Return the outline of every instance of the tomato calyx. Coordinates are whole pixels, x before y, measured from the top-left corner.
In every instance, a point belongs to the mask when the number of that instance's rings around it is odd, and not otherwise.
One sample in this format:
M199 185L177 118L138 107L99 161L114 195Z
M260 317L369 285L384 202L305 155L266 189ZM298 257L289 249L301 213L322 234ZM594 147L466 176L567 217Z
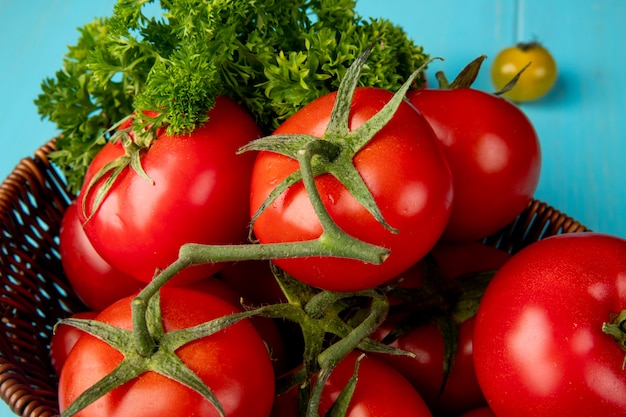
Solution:
M393 285L382 288L388 296L401 301L390 308L390 315L400 317L395 324L381 342L386 344L390 344L407 333L418 327L434 322L443 338L444 344L444 350L442 366L443 377L439 391L440 395L444 392L449 376L454 364L459 344L460 327L463 323L476 315L484 291L496 272L495 270L485 270L464 274L451 281L444 276L437 263L432 256L427 256L423 259L424 267L424 284L417 288L400 288Z
M470 88L474 82L480 70L482 64L486 57L485 55L481 55L472 61L463 68L452 82L451 84L443 71L438 71L435 75L440 89Z
M296 280L281 270L274 267L274 274L289 302L282 304L269 305L256 310L262 316L284 319L297 323L301 330L304 343L302 353L302 364L294 371L277 378L277 393L286 392L297 386L300 398L306 410L305 417L317 417L323 388L334 368L354 350L401 355L412 355L409 353L368 338L387 317L389 305L384 294L378 289L342 293L316 290ZM354 375L345 387L333 407L334 411L327 415L344 416L356 383ZM355 375L358 370L358 359L355 368Z
M440 89L444 89L449 90L461 88L471 88L476 78L485 59L487 58L486 55L481 55L472 61L462 69L454 80L450 83L443 71L437 71L436 76ZM522 74L531 64L529 61L518 73L514 75L512 79L500 89L492 94L500 96L512 89L516 84Z
M241 320L257 313L253 311L236 313L209 321L193 327L168 332L164 331L161 318L160 298L157 293L150 301L146 314L146 328L154 342L142 349L137 349L135 330L126 330L92 319L69 318L61 321L62 324L73 326L103 341L123 354L123 358L119 365L110 373L86 390L62 412L61 417L71 417L109 392L147 372L154 372L174 380L198 392L215 406L221 417L226 415L217 398L209 387L192 371L182 361L175 353L177 349L195 340L209 336Z
M622 310L619 314L614 315L610 322L603 323L602 328L603 333L612 336L615 341L622 350L626 351L626 310ZM626 355L622 364L622 369L626 369Z
M83 198L81 207L84 217L88 220L95 214L119 176L125 169L129 167L135 171L140 177L153 184L155 183L146 173L141 163L141 157L148 149L157 136L157 130L154 124L144 127L145 123L141 124L142 128L139 132L133 131L132 126L133 120L137 120L131 116L127 116L110 129L115 131L108 140L113 143L120 142L124 150L124 154L103 166L93 177L86 187L85 192L90 194L98 182L104 179L102 186L97 189L93 202L90 207L87 207L87 197ZM125 127L121 127L130 122L131 126Z
M430 60L415 71L380 111L357 129L350 131L348 127L353 96L357 86L360 73L378 41L370 44L349 68L340 84L327 128L321 138L309 135L297 134L279 134L267 136L253 141L241 148L239 152L253 151L268 151L278 153L296 159L301 151L309 144L315 142L319 157L312 160L312 172L314 176L329 173L343 184L363 207L385 228L394 233L399 232L387 223L366 184L354 165L354 156L391 120L412 84L434 58ZM260 214L287 189L303 179L301 170L297 170L281 182L269 195L265 201L253 215L251 221L252 225Z
M517 48L523 51L528 51L541 45L540 42L536 41L531 41L529 42L518 42L516 45Z

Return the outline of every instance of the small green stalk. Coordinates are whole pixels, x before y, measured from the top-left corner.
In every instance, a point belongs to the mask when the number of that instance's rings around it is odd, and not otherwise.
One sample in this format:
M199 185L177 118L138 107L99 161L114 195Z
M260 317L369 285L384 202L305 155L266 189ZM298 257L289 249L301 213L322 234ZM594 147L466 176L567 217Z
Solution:
M307 144L299 154L299 158L304 184L323 228L323 233L316 239L308 241L269 244L231 245L213 245L187 244L182 246L177 260L158 274L135 298L132 305L133 323L135 327L136 347L140 355L148 356L154 352L154 343L146 326L145 314L150 299L173 277L187 267L199 264L241 260L264 260L313 256L342 257L356 259L380 265L390 254L387 249L361 241L349 235L336 225L328 213L317 190L311 167L311 159L327 148L328 142L318 140Z
M320 151L321 158L317 158L311 162L311 172L316 176L326 173L335 177L366 210L382 225L393 233L398 233L398 230L389 225L382 214L374 198L354 164L354 157L361 149L371 142L378 132L390 121L405 98L406 93L416 78L433 59L428 61L409 76L405 82L385 106L365 123L354 130L349 131L350 110L360 73L367 59L378 42L374 42L366 48L360 57L351 65L340 84L327 128L321 138L303 134L280 134L267 136L253 141L241 148L240 152L252 150L278 153L299 160L301 151L311 142L321 141L326 144ZM264 202L252 216L252 225L260 214L286 190L294 184L304 179L302 168L298 171L292 173L273 189Z
M626 310L623 310L613 318L610 323L603 323L602 328L603 333L612 336L622 350L626 351ZM622 370L626 369L626 355L622 364Z
M296 373L291 382L307 383L315 373L319 373L308 403L307 417L316 416L323 383L338 363L357 347L363 350L401 354L402 352L367 338L386 317L389 307L385 296L380 291L372 290L356 293L335 293L310 289L302 296L290 295L289 303L272 305L216 319L191 328L167 333L162 327L159 291L172 278L187 267L200 264L242 260L264 260L315 256L348 258L381 265L389 255L388 249L364 242L346 233L335 223L326 209L317 189L315 177L326 171L335 175L380 222L391 230L396 231L386 224L367 187L351 161L355 153L369 142L391 118L402 101L408 87L421 70L416 71L380 112L356 131L348 132L349 110L359 72L375 45L371 45L349 70L341 85L327 134L322 138L297 135L286 144L274 137L268 141L284 150L298 160L301 169L289 181L302 181L322 228L322 233L318 238L307 241L268 244L216 245L185 244L180 249L178 259L156 275L152 281L131 301L133 331L122 330L102 323L80 320L65 321L103 340L123 354L124 358L117 369L83 393L61 416L71 416L125 382L149 371L160 373L198 392L214 405L222 417L225 413L214 394L180 359L175 353L177 349L187 343L212 334L241 320L254 315L287 319L300 324L305 342L302 371ZM349 306L349 298L368 298L369 308L362 310L362 314L347 321L340 315ZM123 164L132 164L138 161L138 154L126 158ZM287 276L281 276L279 280L284 288L289 287ZM281 183L277 190L286 189L288 183ZM336 339L335 343L325 347L327 341ZM338 407L338 415L345 407L346 403ZM351 390L347 389L344 397L349 397ZM265 148L261 140L258 149Z

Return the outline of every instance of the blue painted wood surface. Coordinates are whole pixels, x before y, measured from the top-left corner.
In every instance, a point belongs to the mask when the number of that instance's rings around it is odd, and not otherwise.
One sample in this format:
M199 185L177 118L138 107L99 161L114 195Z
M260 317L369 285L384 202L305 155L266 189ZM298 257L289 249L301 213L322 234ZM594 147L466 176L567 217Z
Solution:
M488 57L474 87L488 91L493 90L487 73L491 60L500 49L520 41L538 40L551 50L559 67L559 78L553 91L542 100L520 106L536 127L543 149L542 175L536 196L575 218L592 229L626 237L626 125L624 119L626 96L621 79L626 53L626 28L622 23L626 15L626 2L621 0L570 0L566 2L538 0L440 0L433 2L406 0L359 0L357 8L364 17L385 17L404 27L416 42L423 45L430 55L444 57L445 61L432 64L428 73L432 85L434 72L442 68L451 79L471 60L482 54ZM114 0L0 0L0 150L0 178L5 178L22 157L31 155L35 149L57 133L53 124L39 119L33 100L39 92L42 79L54 75L69 44L73 44L78 36L76 28L98 16L108 15L112 10ZM0 403L0 416L13 415Z

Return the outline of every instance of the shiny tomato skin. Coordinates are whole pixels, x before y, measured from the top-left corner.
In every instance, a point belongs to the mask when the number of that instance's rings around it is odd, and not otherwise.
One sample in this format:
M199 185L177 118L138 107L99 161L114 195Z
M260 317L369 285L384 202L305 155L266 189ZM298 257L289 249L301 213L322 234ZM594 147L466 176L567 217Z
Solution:
M626 373L623 369L624 353L612 338L602 332L603 323L611 320L612 316L626 308L626 240L618 237L596 233L562 234L544 239L527 247L518 253L498 271L484 294L477 314L474 335L474 359L478 380L490 407L498 417L545 416L566 416L575 417L592 416L614 417L626 415Z
M555 84L558 74L556 62L551 53L543 46L535 41L529 43L522 43L505 48L496 55L492 63L490 75L495 88L499 90L509 83L526 65L530 64L520 76L512 89L502 95L515 102L526 102L536 100L546 95Z
M354 260L324 257L311 257L304 259L278 259L273 262L292 276L312 286L335 291L354 291L373 287L388 280L409 267L428 252L439 238L447 222L452 202L452 183L449 169L429 125L413 107L404 101L393 118L354 158L354 164L371 192L386 221L401 232L395 234L387 230L367 212L335 177L325 173L315 178L322 199L330 215L345 232L364 241L386 247L392 252L382 265L374 265ZM323 232L301 181L287 190L260 215L254 225L254 233L261 243L303 241L317 238ZM253 169L251 192L251 212L254 213L278 183L298 168L298 161L273 152L260 152ZM332 93L315 100L290 118L276 130L277 134L304 133L321 137L325 131L336 95ZM349 127L352 131L368 120L386 104L392 96L390 92L373 88L357 88L351 108Z
M57 375L60 375L63 366L71 350L83 333L83 332L75 327L59 323L55 328L50 342L49 353L52 365ZM92 319L98 315L98 312L94 311L84 311L72 315L73 318Z
M188 135L172 137L162 132L141 158L142 166L153 184L127 167L116 181L96 213L87 221L81 209L81 221L85 222L85 231L97 252L113 266L143 282L150 282L158 268L165 268L177 258L180 246L187 243L221 244L245 242L247 236L250 174L255 153L235 154L239 148L263 133L248 113L229 98L218 97L215 105L209 112L210 120ZM86 186L100 167L124 153L120 142L106 144L96 156L88 170L81 196L86 196L90 208L96 189L86 194ZM220 268L222 264L207 264L188 268L170 282L180 284L210 276Z
M281 373L286 370L286 349L283 337L277 324L272 318L259 316L253 316L248 319L253 325L265 343L267 347L276 373ZM196 291L205 292L228 302L238 309L249 306L239 291L238 291L228 283L214 277L194 282L184 286L181 288L191 289ZM249 279L254 279L254 276L248 276Z
M445 388L441 391L444 376L443 369L445 345L441 331L434 321L416 326L397 338L390 345L415 354L414 358L405 356L381 355L381 359L390 364L407 378L419 392L434 413L441 416L456 415L486 403L475 374L473 358L473 337L474 319L472 316L458 326L458 344L453 364L446 382ZM440 242L431 250L430 254L437 265L439 278L450 281L472 274L499 270L511 257L509 253L476 241L466 242ZM423 285L427 268L420 262L398 277L396 283L403 288L418 288ZM403 317L405 313L396 313L390 315L387 319L374 333L372 337L381 341ZM398 304L398 300L390 299L391 304Z
M141 289L145 284L122 272L113 267L98 254L86 235L79 218L76 199L66 209L61 223L59 235L60 256L66 277L79 299L89 308L96 311L100 311L117 300L135 293Z
M455 359L443 392L440 391L443 381L444 345L444 338L437 325L433 322L413 328L390 344L392 346L413 353L415 357L395 355L383 355L378 358L394 367L399 372L415 387L431 410L437 415L446 416L452 416L486 404L484 397L477 381L474 368L472 338L474 319L470 318L459 326L458 344ZM392 320L382 325L376 332L374 338L379 340L388 334L394 324Z
M214 392L229 417L266 417L270 413L274 395L274 373L265 345L251 323L242 321L212 335L196 340L178 349L176 353ZM218 412L211 403L196 392L168 378L152 372L147 372L110 392L76 415L85 417L166 416L218 416ZM123 358L120 353L95 337L86 334L79 339L67 359L59 380L59 403L62 410L82 392L114 369ZM181 288L168 287L161 290L161 304L163 315L163 325L166 332L193 326L238 311L230 303L210 294ZM117 302L99 314L97 320L128 330L132 328L130 307L132 296Z
M358 381L345 417L431 417L432 414L418 393L396 370L372 356L368 355L360 360L358 375ZM319 415L323 416L330 408L353 374L359 353L353 352L340 362L332 372L324 387L321 398L319 410ZM277 396L272 413L272 417L294 417L298 415L297 391L293 389Z
M538 136L529 119L518 107L501 97L471 88L446 89L427 89L408 92L408 99L425 117L435 131L451 169L454 180L454 202L450 219L441 239L449 241L475 240L488 236L513 221L531 200L538 184L541 166L541 151Z

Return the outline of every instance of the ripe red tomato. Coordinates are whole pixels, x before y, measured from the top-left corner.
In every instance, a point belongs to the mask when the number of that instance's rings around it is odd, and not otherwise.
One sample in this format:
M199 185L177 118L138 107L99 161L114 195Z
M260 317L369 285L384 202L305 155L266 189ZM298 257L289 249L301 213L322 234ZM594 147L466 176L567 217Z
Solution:
M477 314L474 335L474 359L478 380L491 408L498 417L545 416L568 416L572 417L593 416L616 417L626 415L626 373L623 368L624 352L611 336L602 332L603 323L611 321L612 317L626 308L626 240L613 236L593 233L555 235L533 244L519 252L498 271L484 294Z
M85 231L97 252L114 267L144 282L150 282L157 268L164 268L177 259L180 246L187 243L222 244L243 242L246 238L249 219L249 185L254 153L237 155L236 150L262 134L250 115L229 98L219 96L214 107L209 113L210 120L189 135L173 137L161 133L141 159L145 172L153 180L153 184L128 168L119 176L96 213L84 224ZM86 186L101 167L125 152L120 143L107 143L96 156L88 170L84 186L78 199L87 197L88 208L92 204L97 190L86 191ZM174 279L178 284L210 276L220 267L217 263L188 268ZM81 222L86 221L81 209Z
M62 219L59 237L60 255L65 274L78 298L89 308L96 311L100 311L119 299L138 292L145 284L114 268L98 254L85 234L78 216L78 211L76 199L67 208Z
M422 396L432 411L437 415L457 415L486 403L475 374L473 359L473 339L474 317L462 322L458 328L458 340L453 363L444 388L441 392L444 376L445 339L435 320L416 325L395 339L390 345L415 354L415 358L392 355L380 355L381 359L390 364L407 378ZM476 241L468 242L438 243L430 252L437 265L441 278L450 281L475 273L496 271L512 257L509 253ZM424 262L420 262L412 268L399 276L397 282L401 288L419 288L423 285L426 273L431 270L425 267ZM382 341L407 313L392 313L371 337ZM392 304L398 304L398 300L392 300Z
M50 342L49 353L52 365L57 375L60 375L63 366L71 350L83 332L75 327L60 323L55 328ZM84 311L72 315L73 318L92 319L98 315L98 312L94 311Z
M457 415L461 413L486 404L485 399L479 386L474 369L472 341L472 334L475 320L471 318L462 323L459 328L458 343L454 363L448 376L444 390L440 392L442 386L444 374L443 370L444 358L444 338L436 323L432 322L411 329L389 345L416 354L414 358L406 356L394 355L381 355L381 359L395 368L415 387L429 407L437 415ZM386 336L393 327L396 321L390 320L378 329L373 338L381 340Z
M271 362L264 343L250 322L242 321L218 332L187 344L177 349L176 353L185 364L203 380L216 396L228 417L266 417L270 413L274 395L274 375ZM85 408L78 416L100 417L143 416L218 416L218 412L212 404L195 391L171 379L150 371L115 389ZM60 377L59 386L59 403L62 411L81 393L115 368L122 359L122 355L106 343L86 333L78 341L68 357ZM179 288L169 287L161 290L161 304L164 332L168 332L193 326L237 311L230 303L208 293ZM95 319L123 329L132 329L130 296L117 302L100 313Z
M458 88L449 90L441 89L414 90L408 93L409 100L426 118L436 133L450 166L454 180L454 202L449 222L442 236L443 240L477 240L497 231L514 220L532 199L538 183L541 164L540 144L533 125L519 108L501 97L471 88Z
M421 115L407 103L402 103L392 120L362 149L354 156L354 164L372 194L386 221L401 232L395 234L384 228L346 189L333 175L325 174L316 177L316 183L325 206L333 220L347 233L364 241L391 249L391 255L382 265L374 265L355 260L324 257L274 260L276 264L295 278L315 287L336 291L354 291L373 287L392 278L409 267L428 252L439 238L448 220L452 197L452 182L448 166L439 149L431 128ZM320 236L322 229L303 184L299 182L282 193L258 218L254 224L254 233L261 243L284 242L311 240ZM253 169L251 192L251 213L255 212L278 183L299 168L297 161L281 154L270 152L260 152ZM336 95L332 93L315 100L295 114L276 130L277 134L304 133L322 138L327 126ZM349 124L350 130L355 130L380 110L393 97L390 92L373 88L356 88L352 104Z
M345 417L432 417L431 413L421 397L408 381L401 376L397 371L383 362L371 356L366 356L360 360L358 372L358 380ZM323 389L319 410L319 415L324 415L330 408L340 393L354 373L356 360L360 354L353 352L341 361L332 372ZM293 389L285 393L277 396L272 413L272 417L293 417L298 415L297 389Z
M287 357L286 348L281 331L277 324L272 318L257 316L253 316L248 319L253 325L267 346L276 373L281 373L286 371L286 363ZM228 302L238 309L242 308L242 301L244 301L243 306L247 306L242 294L240 293L228 283L214 277L191 283L182 287L210 294ZM246 276L250 280L254 280L254 276Z

